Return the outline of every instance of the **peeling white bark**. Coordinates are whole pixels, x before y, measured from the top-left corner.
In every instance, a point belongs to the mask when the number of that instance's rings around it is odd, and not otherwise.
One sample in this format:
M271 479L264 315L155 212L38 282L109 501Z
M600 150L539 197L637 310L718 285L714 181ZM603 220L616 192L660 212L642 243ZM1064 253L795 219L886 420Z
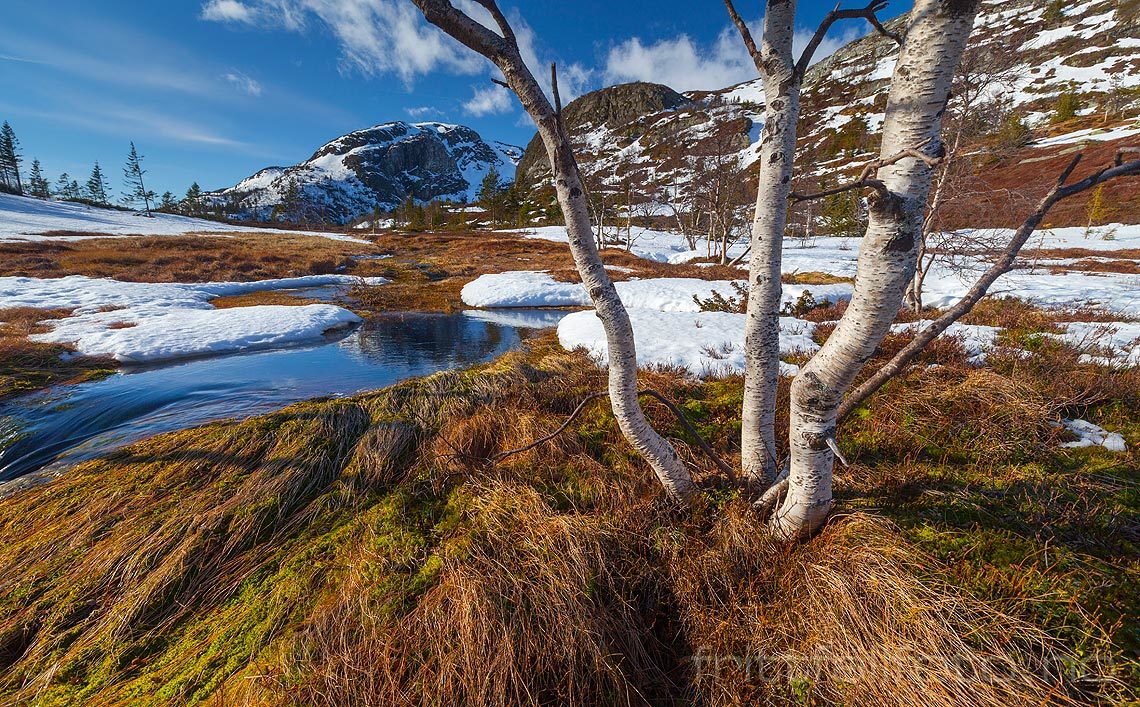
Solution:
M907 157L882 167L877 175L888 193L872 199L867 231L860 250L854 292L850 305L829 339L793 382L790 434L791 463L787 494L769 523L777 534L789 539L808 537L822 526L832 506L833 450L838 408L847 389L886 334L899 309L905 291L914 275L924 211L930 188L932 167L923 160ZM886 108L881 151L883 159L922 144L925 154L936 156L942 150L939 140L942 118L954 73L974 23L979 0L917 0L897 63Z
M636 357L632 327L627 312L599 257L579 169L559 115L522 59L513 31L493 0L479 0L499 25L501 36L479 24L445 0L413 0L428 21L494 63L502 72L508 84L536 124L547 150L555 180L557 197L563 212L573 258L606 333L609 355L609 388L612 407L619 426L626 438L648 462L669 494L678 499L687 499L697 490L689 472L671 444L657 433L648 422L638 400Z

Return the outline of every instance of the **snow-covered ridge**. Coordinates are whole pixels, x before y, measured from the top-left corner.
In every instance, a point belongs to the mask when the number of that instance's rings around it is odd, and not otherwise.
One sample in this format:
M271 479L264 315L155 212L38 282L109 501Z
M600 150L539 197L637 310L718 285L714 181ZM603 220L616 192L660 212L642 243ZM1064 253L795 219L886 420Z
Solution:
M208 200L250 218L296 220L304 219L346 223L373 210L377 205L392 209L410 198L422 202L440 198L466 202L474 199L484 177L494 168L504 181L512 181L522 149L504 143L484 140L476 131L464 126L438 122L412 122L394 121L355 131L324 144L307 160L295 166L266 168L232 187L207 194Z

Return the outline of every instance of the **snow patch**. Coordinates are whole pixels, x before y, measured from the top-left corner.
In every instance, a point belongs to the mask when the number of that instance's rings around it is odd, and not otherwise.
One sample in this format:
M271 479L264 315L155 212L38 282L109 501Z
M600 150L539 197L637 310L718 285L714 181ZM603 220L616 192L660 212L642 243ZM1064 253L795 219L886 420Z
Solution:
M665 312L630 308L629 313L634 332L638 365L642 367L680 367L697 376L715 377L741 373L744 369L744 333L745 315L721 312ZM608 346L602 325L594 310L570 313L558 325L558 335L561 345L568 350L583 348L597 363L604 365L608 357ZM814 323L788 317L780 317L780 352L782 356L815 352L820 347L811 339L815 329ZM781 375L795 376L799 369L793 364L781 362Z
M1061 424L1064 429L1078 437L1077 440L1060 444L1061 448L1084 448L1094 446L1101 446L1110 451L1117 452L1126 452L1126 444L1124 439L1120 434L1107 431L1103 428L1090 422L1078 419L1074 420L1064 419Z

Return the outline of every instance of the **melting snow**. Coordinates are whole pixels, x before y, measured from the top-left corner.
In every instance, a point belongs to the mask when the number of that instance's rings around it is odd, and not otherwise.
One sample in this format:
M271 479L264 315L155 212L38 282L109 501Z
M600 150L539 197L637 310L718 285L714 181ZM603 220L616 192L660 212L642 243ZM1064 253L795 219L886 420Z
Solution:
M323 275L244 283L226 282L182 284L125 282L76 276L53 279L14 277L0 278L0 300L7 306L72 309L72 316L44 323L52 330L30 337L34 341L73 344L81 355L109 356L126 363L146 363L190 356L252 350L318 339L327 331L361 321L354 313L340 307L323 304L303 306L260 306L216 310L208 301L216 297L259 291L357 283L362 280L341 275ZM382 277L363 280L368 284L383 284Z
M629 313L634 332L638 365L642 367L673 366L685 369L695 375L710 377L743 372L745 363L743 342L745 315L720 312L665 312L642 309L630 309ZM608 356L607 342L601 323L593 310L572 313L563 318L558 327L559 342L567 349L583 348L598 362L604 364ZM815 328L814 323L787 317L780 317L780 352L783 356L817 351L818 346L811 338ZM798 366L781 361L781 374L795 376L798 372Z
M1065 420L1061 422L1065 429L1078 437L1076 441L1061 443L1060 448L1084 448L1098 445L1115 452L1126 452L1126 444L1124 439L1120 434L1110 432L1099 426L1084 420Z

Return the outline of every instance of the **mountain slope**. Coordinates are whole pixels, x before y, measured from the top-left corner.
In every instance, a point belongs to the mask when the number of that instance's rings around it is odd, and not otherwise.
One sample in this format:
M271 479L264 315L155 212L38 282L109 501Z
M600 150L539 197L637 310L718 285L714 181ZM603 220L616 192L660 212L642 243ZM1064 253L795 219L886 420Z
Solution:
M354 132L325 144L303 163L289 167L268 167L233 186L207 195L208 201L225 207L239 217L260 220L319 221L344 224L379 207L391 209L410 198L419 201L442 199L462 201L473 200L485 175L493 168L508 182L513 179L521 148L487 140L468 127L435 122L412 123L397 121Z
M1031 130L1033 141L994 164L1002 186L1042 181L1051 156L1072 151L1077 143L1138 139L1137 100L1140 96L1140 0L1097 0L1060 4L1047 0L985 0L970 45L979 71L1003 74L986 91L987 115L979 111L978 119L1000 121L992 115L1015 115ZM641 199L657 199L671 190L687 189L693 174L692 164L703 156L735 153L740 167L754 173L765 99L760 79L720 90L685 94L683 101L651 106L623 123L597 109L599 94L623 95L629 88L617 86L581 98L566 107L567 122L584 172L591 187L619 195L631 187ZM893 41L877 33L850 43L811 68L805 81L799 147L800 177L815 182L861 166L877 148L886 96L898 51ZM1123 194L1124 210L1140 219L1140 196ZM1067 119L1057 111L1066 93L1077 113ZM904 15L887 23L892 30L903 32L907 19ZM1074 220L1081 206L1069 203L1067 220ZM529 165L534 142L522 162ZM995 216L983 208L981 215ZM546 176L540 168L533 175Z

